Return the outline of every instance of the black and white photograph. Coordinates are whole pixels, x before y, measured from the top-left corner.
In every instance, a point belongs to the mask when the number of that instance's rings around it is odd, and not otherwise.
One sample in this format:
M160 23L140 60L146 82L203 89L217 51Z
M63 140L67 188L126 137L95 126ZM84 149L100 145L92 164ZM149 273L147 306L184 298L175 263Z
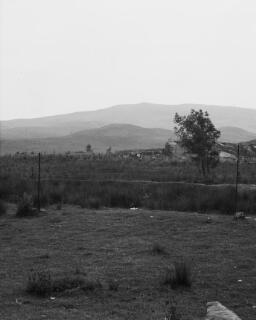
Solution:
M256 320L256 0L0 0L0 320Z

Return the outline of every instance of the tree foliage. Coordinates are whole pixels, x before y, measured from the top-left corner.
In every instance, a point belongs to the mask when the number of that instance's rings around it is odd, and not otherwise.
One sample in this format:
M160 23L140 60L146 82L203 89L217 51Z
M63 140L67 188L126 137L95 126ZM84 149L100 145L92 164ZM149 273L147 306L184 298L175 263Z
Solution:
M90 153L91 151L92 153L92 148L91 144L87 144L86 148L86 152Z
M185 116L181 116L177 113L175 114L174 121L177 126L175 128L175 133L179 139L178 143L190 153L194 156L193 158L198 161L202 170L203 175L209 172L210 168L216 166L219 158L219 154L216 148L216 144L217 140L220 136L220 131L216 129L209 116L208 112L204 112L200 109L199 111L192 109L189 115Z
M166 142L163 150L163 154L166 156L171 157L173 153L172 146L167 142Z

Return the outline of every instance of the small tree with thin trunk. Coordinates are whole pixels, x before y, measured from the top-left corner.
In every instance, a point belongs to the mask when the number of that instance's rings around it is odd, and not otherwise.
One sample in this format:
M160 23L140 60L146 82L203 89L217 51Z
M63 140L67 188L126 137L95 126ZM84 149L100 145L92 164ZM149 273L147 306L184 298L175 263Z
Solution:
M86 152L88 152L88 153L92 152L92 148L90 144L87 144L86 148Z
M163 150L163 154L166 156L171 157L173 153L173 151L171 145L167 142L166 142Z
M220 131L216 129L209 116L208 112L204 112L200 109L199 111L192 109L189 115L185 116L181 116L177 113L175 114L174 121L177 126L175 128L175 133L179 139L178 143L184 148L186 149L188 153L192 154L194 159L198 162L204 176L209 172L211 168L217 165L219 157L219 154L216 147L217 140L220 136Z

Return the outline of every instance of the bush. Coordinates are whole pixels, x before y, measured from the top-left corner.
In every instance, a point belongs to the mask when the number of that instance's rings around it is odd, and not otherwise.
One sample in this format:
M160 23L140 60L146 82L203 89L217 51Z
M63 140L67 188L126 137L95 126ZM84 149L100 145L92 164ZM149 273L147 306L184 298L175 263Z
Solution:
M101 203L100 199L96 198L90 198L88 199L84 199L81 201L78 200L78 202L81 207L81 208L98 209L100 208L101 204Z
M191 287L192 283L191 274L191 269L189 265L185 262L184 261L180 262L175 262L173 266L172 267L167 269L165 275L163 283L166 285L170 285L173 289L175 289L179 287Z
M52 290L52 280L49 271L37 271L31 270L31 271L28 277L28 280L26 288L26 292L33 295L42 296L46 296L51 294Z
M110 206L113 207L121 207L128 208L132 206L133 200L130 196L130 195L124 192L117 192L119 193L115 193L111 194L110 199Z
M154 243L154 244L152 248L152 254L157 255L166 254L165 248L158 243Z
M88 208L93 209L99 209L100 207L100 200L97 198L89 198L87 204L88 204Z
M4 201L0 199L0 216L5 214L7 210L7 207Z
M56 191L51 191L49 195L50 201L51 204L60 203L63 201L62 196L62 194L61 193Z
M78 275L70 275L72 276L67 276L60 278L59 278L52 280L51 291L53 293L57 293L72 289L77 288L83 288L86 283L84 278Z
M24 194L21 200L18 205L16 215L18 217L28 217L35 216L37 213L36 208L35 210L32 206L32 199L29 195L25 194Z
M81 287L82 290L86 292L89 291L93 291L97 289L101 289L102 287L102 285L100 281L98 280L92 280L86 279Z
M166 311L165 320L181 320L181 318L180 314L177 313L177 304L175 300L174 299L170 299L166 301Z
M108 281L108 287L110 291L118 291L119 285L118 281L116 280L111 279L111 280Z
M31 270L30 274L29 274L26 288L26 292L30 294L43 297L58 293L64 292L67 290L76 289L80 289L86 292L89 291L93 291L97 289L102 287L101 283L97 280L91 280L87 279L80 274L75 273L71 275L60 277L53 278L48 270L41 270L39 271Z

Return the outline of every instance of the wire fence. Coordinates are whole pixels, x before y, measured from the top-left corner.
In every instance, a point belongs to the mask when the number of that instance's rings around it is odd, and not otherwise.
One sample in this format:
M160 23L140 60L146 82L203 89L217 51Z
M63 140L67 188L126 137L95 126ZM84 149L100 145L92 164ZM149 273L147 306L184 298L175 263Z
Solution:
M131 206L137 203L148 204L150 201L150 206L154 206L153 201L157 202L159 207L166 208L177 205L169 198L174 198L181 203L192 202L191 198L195 197L192 207L197 207L196 201L199 202L205 197L204 192L209 194L204 201L204 207L208 207L207 201L212 203L211 194L218 193L217 197L221 198L225 197L232 202L232 209L235 213L239 205L239 187L241 180L240 169L240 165L245 166L244 157L241 162L240 146L238 144L236 160L229 169L231 176L229 183L203 181L195 180L192 175L191 181L170 179L164 176L166 169L170 168L175 172L176 168L181 171L186 168L186 164L175 167L175 163L171 162L164 163L164 171L161 164L157 166L151 164L146 168L153 171L147 176L148 170L141 174L140 170L144 170L144 163L134 160L130 161L123 161L121 164L113 159L102 159L98 162L92 158L91 161L79 161L82 159L70 158L58 155L45 156L40 153L31 157L24 158L22 163L22 158L12 165L7 173L11 173L16 164L13 180L20 178L21 183L23 181L29 185L28 191L32 192L39 211L46 193L58 200L61 196L56 193L63 193L65 198L69 201L72 193L72 202L80 203L82 198L99 198L106 199L102 203L109 205L116 205L125 203L125 206ZM231 187L232 187L231 193L226 192L222 194L217 189ZM129 177L121 171L132 171ZM249 168L252 165L248 161L245 168ZM190 173L195 175L194 169L190 167ZM162 174L161 178L158 177L160 172ZM149 199L152 194L152 201ZM76 195L80 200L75 199ZM212 205L213 208L219 205ZM106 201L107 193L109 197ZM187 203L187 207L192 204ZM21 185L20 190L24 187Z

